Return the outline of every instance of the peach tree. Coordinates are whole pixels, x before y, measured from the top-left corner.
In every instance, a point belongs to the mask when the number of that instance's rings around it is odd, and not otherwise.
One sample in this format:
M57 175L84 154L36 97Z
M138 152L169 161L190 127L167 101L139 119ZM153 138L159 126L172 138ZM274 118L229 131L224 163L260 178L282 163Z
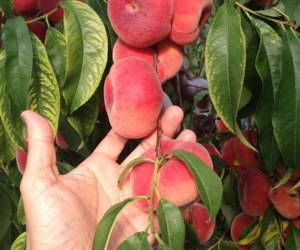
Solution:
M121 190L125 183L129 184L133 196L109 208L99 222L93 242L93 250L110 248L110 237L123 210L135 205L148 214L148 222L144 231L137 232L120 244L117 249L300 249L300 156L298 148L300 141L300 3L296 0L193 0L189 1L169 0L134 1L116 0L55 1L35 0L0 0L1 43L0 64L0 249L26 249L26 220L19 188L22 174L26 169L27 148L25 127L19 115L29 108L47 119L54 133L58 167L61 174L66 174L91 154L111 128L123 137L130 139L120 157L119 163L134 149L141 139L157 130L157 144L125 166L117 183ZM184 112L184 119L178 131L191 128L197 136L197 142L187 142L175 139L163 140L160 124L161 114L172 104L180 106Z

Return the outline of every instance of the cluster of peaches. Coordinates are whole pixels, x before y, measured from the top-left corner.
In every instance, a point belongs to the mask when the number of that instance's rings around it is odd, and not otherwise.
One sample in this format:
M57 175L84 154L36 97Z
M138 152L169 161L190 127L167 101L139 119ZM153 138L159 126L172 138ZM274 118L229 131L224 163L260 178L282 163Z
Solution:
M59 8L58 5L61 0L13 0L13 8L15 12L19 15L23 16L28 23L28 29L38 37L44 43L46 35L47 29L47 25L43 21L39 20L33 20L38 18L41 16L46 14L51 13L48 17L48 19L51 23L56 24L62 21L64 16L64 12L63 8Z
M259 217L266 213L269 208L273 205L276 210L282 217L295 225L300 230L300 188L295 185L300 179L300 170L294 170L288 181L282 185L276 186L276 181L275 176L267 175L262 169L258 153L245 146L237 137L233 136L224 142L220 152L214 147L208 144L207 148L212 156L220 158L230 168L234 169L239 175L237 190L239 202L242 212L233 219L231 226L231 236L233 241L238 241L243 230L252 224ZM244 136L253 146L258 147L258 135L257 131L248 129L243 131ZM287 171L284 165L277 165L275 174L277 174L279 180L283 178ZM229 132L222 120L216 120L216 127L219 132ZM240 249L251 249L250 245L240 247Z
M146 137L157 129L157 124L163 104L163 92L162 85L168 80L174 77L181 68L183 61L183 46L191 44L197 40L201 28L209 18L213 0L193 0L188 3L177 0L159 0L145 1L141 0L131 1L109 0L108 5L108 15L112 26L119 37L116 42L113 49L113 64L105 81L104 90L105 107L112 127L116 132L125 137L135 139ZM209 240L213 233L216 221L211 219L207 208L199 202L199 195L194 178L182 161L172 156L168 156L162 163L158 170L156 182L156 193L151 190L155 168L154 163L157 157L156 147L152 147L141 155L149 160L136 165L131 171L129 179L133 196L153 196L151 200L138 201L137 205L144 211L148 211L150 206L155 212L159 200L159 196L171 202L182 209L185 222L192 224L199 239L203 243ZM197 143L178 140L165 140L161 142L160 154L164 156L170 151L177 149L184 150L194 154L206 163L213 170L212 160L207 150L201 145Z

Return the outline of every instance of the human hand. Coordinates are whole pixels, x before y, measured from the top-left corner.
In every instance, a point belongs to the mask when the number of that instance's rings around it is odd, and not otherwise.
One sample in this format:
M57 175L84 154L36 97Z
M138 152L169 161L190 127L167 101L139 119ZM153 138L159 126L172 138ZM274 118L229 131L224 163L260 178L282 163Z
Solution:
M26 217L27 235L27 250L40 249L46 250L51 249L57 250L62 249L91 249L94 236L98 223L109 208L113 205L131 196L128 181L121 190L117 187L117 180L124 165L141 154L145 150L156 144L156 132L143 140L138 146L125 160L120 166L116 162L127 141L111 130L90 156L76 168L66 175L60 175L57 169L53 133L47 121L37 114L31 111L25 111L22 116L27 126L28 134L28 155L26 167L21 184L21 190ZM112 235L109 248L114 249L124 240L136 232L145 230L148 215L133 205L124 211L118 220ZM163 131L162 139L171 138L174 134L183 118L183 113L178 107L171 106L164 114L161 119L161 127ZM184 140L192 141L196 139L193 132L185 130L177 138Z

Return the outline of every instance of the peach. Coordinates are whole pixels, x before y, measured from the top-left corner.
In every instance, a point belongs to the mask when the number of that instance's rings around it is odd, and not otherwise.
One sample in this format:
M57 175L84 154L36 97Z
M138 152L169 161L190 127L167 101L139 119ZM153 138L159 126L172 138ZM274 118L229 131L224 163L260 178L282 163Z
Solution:
M220 119L216 119L215 121L215 125L217 129L218 132L222 132L224 133L229 132L229 130L222 120Z
M265 213L270 206L271 205L268 194L270 189L270 183L268 178L263 172L258 169L254 168L248 168L241 173L238 182L238 193L239 201L240 205L244 212L251 216L259 216Z
M197 39L199 32L199 23L203 27L209 16L210 10L212 6L213 2L212 0L192 0L187 3L179 0L174 0L174 15L172 21L172 27L170 35L171 40L181 45L185 45L193 43ZM202 15L203 17L201 21Z
M254 0L255 3L262 8L269 7L270 7L273 1L274 0Z
M108 3L108 14L112 27L120 38L126 43L134 47L143 48L151 46L167 37L171 29L171 21L173 14L173 0L155 0L151 1L137 0L110 0Z
M159 170L157 180L157 188L161 196L162 197L179 207L186 205L194 201L199 195L195 181L193 176L183 162L174 156L170 156ZM144 196L142 195L151 196L151 185L154 167L153 163L141 163L133 168L130 175L130 184L132 188L132 192L133 196ZM206 149L201 145L195 142L187 142L179 140L166 140L161 142L161 148L162 154L165 154L172 150L178 149L187 151L194 154L207 164L209 168L213 168L211 159ZM143 153L142 156L155 160L155 148L153 147ZM138 204L142 210L147 211L149 206L149 201L139 201ZM156 208L159 199L154 195L154 208Z
M62 132L58 131L56 136L55 138L55 142L57 146L65 150L69 148L69 146L65 139L61 133Z
M13 6L14 10L21 14L28 15L30 15L36 13L38 9L37 0L13 0Z
M214 157L217 158L222 159L222 156L218 149L214 146L209 144L202 144L206 149L212 158ZM217 173L221 172L220 171L220 169L215 166L214 167L214 171Z
M136 57L144 60L154 67L157 71L158 76L161 82L162 83L175 76L181 67L183 62L183 51L182 47L176 44L168 39L165 39L156 45L156 54L157 60L155 66L155 48L151 47L152 48L137 48L130 46L125 43L119 38L114 45L113 53L113 57L114 63L121 59L129 57Z
M158 78L152 66L151 66L143 60L131 57L123 59L117 62L112 66L108 75L105 81L104 90L104 99L107 112L110 123L113 129L122 136L128 138L142 138L149 135L156 129L157 121L161 110L163 99L163 92Z
M225 162L227 166L234 169L239 173L240 173L245 169L236 158L235 152L234 149L235 142L238 140L236 137L235 137L228 139L223 145L222 150L221 148L221 153L223 161Z
M194 228L200 242L202 244L206 242L210 239L213 234L215 227L215 220L211 220L209 212L207 208L202 204L198 203L194 203L191 205L183 211L183 216L186 223L191 224L193 228Z
M276 170L282 178L286 173L287 171L287 168L283 165L278 165L277 167L276 165ZM300 170L294 170L290 179L290 180L295 181L296 181L300 180Z
M285 184L273 190L271 189L269 192L269 198L279 214L288 219L295 219L300 216L300 188L298 187L297 189L291 190L296 183L292 181L290 181Z
M44 23L39 21L36 21L32 23L28 23L27 25L29 30L37 36L42 42L43 44L45 41L46 34L47 30L47 26Z
M244 229L245 229L251 225L255 220L256 219L243 212L240 213L234 217L233 222L232 220L230 231L232 240L235 242L241 239L240 238L240 237ZM244 246L239 246L239 250L246 250L251 248L250 245L242 245Z
M256 168L260 168L260 164L258 158L258 154L254 151L251 149L247 147L238 139L237 139L234 146L235 154L236 158L241 164L242 165L247 168L251 167ZM243 131L243 134L248 141L255 147L257 146L257 136L258 136L256 131L251 131L245 130L247 131Z
M296 228L298 230L300 230L300 217L297 218L290 221Z
M24 173L26 166L28 153L26 151L22 151L24 150L18 148L16 151L16 158L17 166L21 174L25 174ZM25 142L26 147L27 146L27 142Z

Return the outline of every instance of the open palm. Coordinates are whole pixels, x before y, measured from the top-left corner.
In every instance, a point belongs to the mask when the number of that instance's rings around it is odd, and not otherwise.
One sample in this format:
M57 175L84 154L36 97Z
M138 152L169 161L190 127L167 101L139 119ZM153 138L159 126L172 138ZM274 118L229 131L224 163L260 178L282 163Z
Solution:
M59 175L56 165L56 159L53 133L47 121L36 113L27 110L22 115L26 123L28 131L28 156L26 168L21 184L21 189L27 221L27 249L91 249L93 239L98 223L108 209L113 205L132 195L127 181L121 191L117 186L117 180L124 164L137 157L145 150L156 143L156 134L154 133L144 140L127 158L120 166L116 161L124 147L126 140L111 130L90 156L76 168L66 175ZM113 249L124 240L134 233L145 229L148 215L140 210L135 206L131 206L122 213L113 232L109 248ZM178 108L173 106L166 111L161 120L161 126L164 134L162 139L172 137L182 119L182 111ZM185 140L195 140L194 134L190 131L183 131L178 138Z

